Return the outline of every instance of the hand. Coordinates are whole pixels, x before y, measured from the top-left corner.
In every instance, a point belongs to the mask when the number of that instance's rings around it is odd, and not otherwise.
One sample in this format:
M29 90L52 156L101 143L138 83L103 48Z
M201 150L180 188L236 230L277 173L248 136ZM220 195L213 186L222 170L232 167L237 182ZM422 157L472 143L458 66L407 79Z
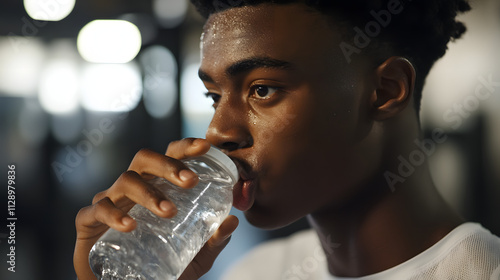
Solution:
M126 213L136 204L140 204L162 218L172 218L177 212L176 207L166 196L151 185L146 182L153 177L162 177L183 188L193 188L197 183L199 177L179 160L204 154L210 149L210 144L204 139L189 138L170 143L165 156L143 148L137 153L131 163L128 170L121 175L110 188L95 195L93 199L92 205L82 208L76 216L75 224L77 232L77 237L74 254L74 266L78 279L83 280L96 279L91 270L88 260L89 253L92 247L99 238L103 234L110 228L124 232L131 232L136 226L136 222ZM198 279L210 269L215 259L229 241L229 237L238 225L238 219L233 216L229 216L205 245L179 279L186 280Z

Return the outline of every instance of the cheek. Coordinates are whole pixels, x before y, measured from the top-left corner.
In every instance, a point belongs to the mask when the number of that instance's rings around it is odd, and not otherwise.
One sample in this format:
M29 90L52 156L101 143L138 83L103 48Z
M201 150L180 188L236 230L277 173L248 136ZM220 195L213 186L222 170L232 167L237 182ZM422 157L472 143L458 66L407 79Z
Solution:
M363 140L354 140L359 124L358 112L353 98L342 96L322 99L309 98L300 100L279 113L269 118L271 124L256 129L255 139L260 151L263 170L260 192L258 199L262 204L274 207L284 215L295 213L295 215L302 216L328 203L337 203L356 192L355 185L366 178L371 171L370 160L363 156L369 154L363 148Z
M315 129L313 114L295 110L285 111L272 117L273 125L255 127L255 147L258 151L261 171L257 201L261 207L266 208L268 212L290 222L307 214L312 208L315 203L304 203L304 201L314 201L318 196L319 189L325 184L318 179L318 168L325 163L321 157L326 148L316 145L319 141L315 138L313 130Z

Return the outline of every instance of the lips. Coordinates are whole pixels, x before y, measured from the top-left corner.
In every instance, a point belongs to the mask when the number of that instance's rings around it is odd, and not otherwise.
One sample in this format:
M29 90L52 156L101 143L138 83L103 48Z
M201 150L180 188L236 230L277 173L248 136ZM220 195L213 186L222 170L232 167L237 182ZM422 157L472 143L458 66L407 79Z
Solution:
M255 198L255 189L254 184L252 180L244 180L240 179L233 189L233 206L237 209L241 211L245 211L249 210L252 206L254 202Z
M253 172L249 171L250 169L248 165L237 159L232 158L237 166L240 177L239 181L237 182L233 189L233 206L237 209L241 211L247 211L253 206L255 199L256 184L254 178L256 177Z

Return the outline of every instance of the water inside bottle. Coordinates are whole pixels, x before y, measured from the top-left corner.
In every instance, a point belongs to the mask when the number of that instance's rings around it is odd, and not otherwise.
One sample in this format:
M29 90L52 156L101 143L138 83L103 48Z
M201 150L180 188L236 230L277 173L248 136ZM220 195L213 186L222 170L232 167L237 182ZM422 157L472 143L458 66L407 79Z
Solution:
M101 275L103 280L113 280L117 279L136 280L177 279L185 268L192 260L198 251L216 230L230 211L232 200L232 192L229 186L227 177L218 177L213 174L202 174L200 178L200 182L192 191L173 186L164 179L157 178L155 184L165 192L175 205L179 205L177 215L171 219L160 218L140 205L134 206L129 214L138 221L136 229L129 233L123 233L110 229L101 240L94 245L93 251L98 257L91 257L91 266ZM193 196L193 193L203 194L209 190L211 195L201 195Z

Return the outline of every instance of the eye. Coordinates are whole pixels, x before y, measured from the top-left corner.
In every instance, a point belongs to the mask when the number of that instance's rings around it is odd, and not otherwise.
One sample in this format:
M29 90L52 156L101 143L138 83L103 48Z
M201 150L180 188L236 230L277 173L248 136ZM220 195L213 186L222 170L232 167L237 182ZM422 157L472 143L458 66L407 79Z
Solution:
M260 85L257 85L252 87L252 95L256 96L259 99L266 99L270 98L273 94L279 90L279 88Z
M205 95L207 98L211 98L213 101L212 107L215 108L216 108L219 101L221 97L220 95L215 93L210 92L206 92L208 93L205 93Z
M222 97L218 94L210 92L206 92L208 93L205 93L205 95L207 98L211 98L215 104L216 103L221 99L219 98Z

